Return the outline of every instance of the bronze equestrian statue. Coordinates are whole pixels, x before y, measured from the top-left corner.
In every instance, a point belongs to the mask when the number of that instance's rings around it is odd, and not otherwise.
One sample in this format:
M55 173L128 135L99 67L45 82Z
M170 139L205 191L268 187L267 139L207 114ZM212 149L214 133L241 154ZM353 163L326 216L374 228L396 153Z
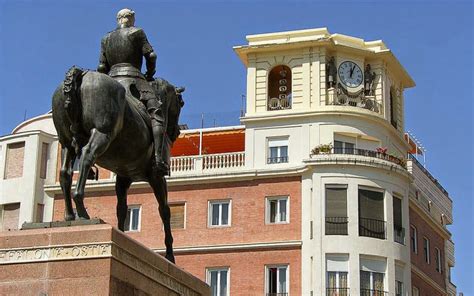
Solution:
M65 199L65 220L75 220L72 202L72 196L76 205L77 216L81 219L89 219L83 200L86 181L92 166L96 163L102 167L116 173L117 215L119 229L123 231L127 212L127 192L132 182L145 181L149 183L159 204L159 212L164 225L165 234L166 258L174 263L172 244L173 240L170 225L170 210L167 200L167 187L165 177L169 173L170 147L179 135L178 121L181 108L184 104L181 94L185 89L175 87L165 80L152 78L155 72L156 55L147 40L144 31L134 26L134 12L128 9L123 9L117 14L118 28L104 37L101 44L100 64L97 71L86 71L73 66L67 73L64 82L59 85L54 94L52 103L53 119L62 147L63 156L60 174L60 183ZM71 191L74 160L80 155L79 176L73 197ZM143 76L141 69L143 57L146 61L147 72Z

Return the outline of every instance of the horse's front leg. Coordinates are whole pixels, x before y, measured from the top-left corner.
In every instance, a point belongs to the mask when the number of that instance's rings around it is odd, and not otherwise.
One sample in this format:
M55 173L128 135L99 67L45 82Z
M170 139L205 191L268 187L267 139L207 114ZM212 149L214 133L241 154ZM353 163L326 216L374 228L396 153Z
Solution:
M117 197L117 201L116 212L118 223L118 228L123 232L125 228L125 222L128 209L127 202L127 193L130 186L132 182L130 178L124 177L117 175L115 186L116 193Z
M162 221L164 225L165 235L166 254L165 256L170 262L175 263L175 260L173 252L173 239L171 231L170 220L171 215L170 210L167 199L167 185L164 176L160 176L155 174L150 180L150 184L153 190L159 205L159 211Z
M65 202L65 210L64 217L66 221L70 221L75 219L75 215L73 210L72 203L71 191L73 171L73 166L76 156L74 150L63 147L62 150L62 155L63 155L61 168L60 173L60 185L64 196Z
M107 134L99 132L97 129L93 129L91 135L87 144L82 148L80 165L79 166L79 177L74 195L74 199L78 216L83 219L90 219L83 202L84 196L84 192L87 178L90 170L92 166L95 162L98 156L105 152L108 147L110 143L110 136Z

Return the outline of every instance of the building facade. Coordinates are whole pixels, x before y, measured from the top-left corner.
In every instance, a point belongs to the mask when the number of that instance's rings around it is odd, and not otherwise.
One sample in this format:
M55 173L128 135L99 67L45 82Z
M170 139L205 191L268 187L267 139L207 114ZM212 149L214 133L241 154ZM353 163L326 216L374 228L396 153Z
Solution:
M456 295L456 289L450 280L450 270L454 265L454 245L446 225L452 224L452 202L447 192L417 160L418 146L404 133L404 89L415 86L413 80L382 41L371 41L329 32L324 28L247 36L248 44L233 48L247 69L246 111L239 126L183 131L172 150L172 173L168 181L176 264L211 284L214 295L341 295ZM164 234L155 199L147 184L136 183L131 186L128 199L129 213L126 225L129 235L158 252L164 252ZM98 180L88 182L85 203L91 216L96 216L116 225L115 207L114 174L101 168ZM53 135L50 154L55 156L48 169L57 171L42 186L44 220L61 220L64 213L64 202L58 181L60 153ZM19 158L8 137L2 137L3 164ZM12 200L2 200L4 218L11 204ZM19 217L19 223L35 219L31 214ZM7 182L11 178L2 178L2 199Z

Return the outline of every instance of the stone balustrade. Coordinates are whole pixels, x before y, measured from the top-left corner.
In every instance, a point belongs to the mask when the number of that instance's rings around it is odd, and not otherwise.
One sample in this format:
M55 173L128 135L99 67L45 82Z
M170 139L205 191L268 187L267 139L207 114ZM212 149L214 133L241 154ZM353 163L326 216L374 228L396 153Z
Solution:
M197 174L218 171L229 171L245 167L245 152L235 152L231 153L211 154L202 155L188 156L171 157L171 169L172 175Z

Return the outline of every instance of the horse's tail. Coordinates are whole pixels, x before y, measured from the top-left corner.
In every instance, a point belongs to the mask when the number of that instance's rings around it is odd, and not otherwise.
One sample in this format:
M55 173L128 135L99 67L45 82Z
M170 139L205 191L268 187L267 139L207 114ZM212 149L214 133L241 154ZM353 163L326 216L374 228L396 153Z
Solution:
M71 124L70 128L73 138L71 145L76 149L76 155L79 155L81 146L79 142L80 132L80 123L82 116L82 107L79 93L83 75L85 74L85 71L73 65L67 72L63 84L63 92L66 98L64 103L64 107L67 115Z

